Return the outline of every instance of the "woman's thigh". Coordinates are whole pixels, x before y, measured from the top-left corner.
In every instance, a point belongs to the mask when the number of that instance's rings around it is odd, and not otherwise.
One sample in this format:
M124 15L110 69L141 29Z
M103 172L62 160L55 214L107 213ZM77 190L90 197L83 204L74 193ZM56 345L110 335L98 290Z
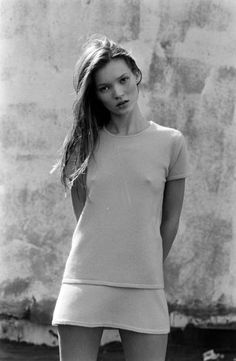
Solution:
M77 326L63 325L59 325L58 328L59 341L60 361L96 361L102 335L103 329L102 327L87 327Z
M165 359L167 345L168 335L166 334L148 334L136 332L121 329L119 330L126 361L164 361Z

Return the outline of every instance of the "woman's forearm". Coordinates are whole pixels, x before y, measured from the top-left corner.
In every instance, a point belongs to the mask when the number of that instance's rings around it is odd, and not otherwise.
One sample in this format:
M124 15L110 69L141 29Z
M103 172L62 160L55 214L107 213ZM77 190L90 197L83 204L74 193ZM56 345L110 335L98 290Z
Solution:
M178 230L179 221L175 219L170 219L172 220L163 220L160 227L160 231L162 239L163 253L163 263L167 257L172 246Z
M167 181L165 187L163 200L162 217L160 231L163 243L163 261L165 260L171 248L178 230L179 222L183 201L185 184L185 180L181 178L182 179L171 180L173 181Z

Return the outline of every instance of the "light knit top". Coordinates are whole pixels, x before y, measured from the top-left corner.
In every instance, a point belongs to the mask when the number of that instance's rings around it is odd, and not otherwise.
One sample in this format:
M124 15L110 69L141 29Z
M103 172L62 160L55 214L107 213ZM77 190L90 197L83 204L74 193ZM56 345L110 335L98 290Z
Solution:
M151 121L148 127L138 133L131 135L116 135L111 133L104 127L100 132L100 140L97 145L94 156L89 162L87 177L87 196L85 204L73 234L71 251L67 260L63 278L63 283L81 283L122 287L147 288L163 288L163 266L162 241L160 233L160 226L162 210L163 193L166 181L182 178L186 177L186 149L183 134L178 130L161 126Z

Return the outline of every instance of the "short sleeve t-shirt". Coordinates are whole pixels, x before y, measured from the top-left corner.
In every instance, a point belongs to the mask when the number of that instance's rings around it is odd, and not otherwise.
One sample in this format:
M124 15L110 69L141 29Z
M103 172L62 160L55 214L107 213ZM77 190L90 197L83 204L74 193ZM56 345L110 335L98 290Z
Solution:
M100 131L99 140L93 156L90 160L87 175L87 195L85 204L73 234L71 249L67 260L63 278L63 283L81 283L122 287L147 288L163 288L163 262L162 241L160 233L160 227L162 212L163 193L166 181L183 178L187 176L187 162L185 141L181 132L175 129L161 126L151 121L148 127L138 133L131 135L117 135L110 133L105 127Z

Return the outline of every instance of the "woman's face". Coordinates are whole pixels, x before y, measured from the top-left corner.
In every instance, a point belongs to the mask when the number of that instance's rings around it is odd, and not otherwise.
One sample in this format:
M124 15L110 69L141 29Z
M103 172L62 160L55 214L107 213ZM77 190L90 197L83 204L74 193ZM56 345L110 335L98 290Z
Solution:
M138 91L137 82L139 81L139 77L134 74L122 58L112 60L102 68L97 71L95 75L95 79L96 93L98 98L103 104L105 108L109 110L111 114L123 115L133 110L137 102L138 96Z

